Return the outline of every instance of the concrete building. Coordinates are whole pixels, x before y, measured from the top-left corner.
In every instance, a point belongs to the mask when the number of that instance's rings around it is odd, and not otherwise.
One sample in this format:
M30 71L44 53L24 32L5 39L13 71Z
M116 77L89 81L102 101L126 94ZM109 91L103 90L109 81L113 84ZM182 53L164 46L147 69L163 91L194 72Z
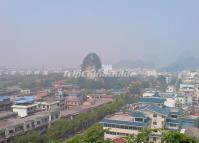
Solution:
M166 99L166 101L164 103L165 106L170 107L175 107L176 103L176 93L170 92L172 93L168 92L161 92L157 94L159 95L158 96L162 98Z
M0 122L0 143L16 142L14 140L16 136L24 134L30 131L36 130L40 132L41 133L45 132L50 125L55 122L55 121L60 119L60 113L59 111L47 112L49 111L46 111L42 112L38 112L38 113L31 116L26 117L22 118L11 118L4 120Z
M195 88L196 87L192 84L180 84L180 91L183 92L188 93L186 92L190 93L188 92L194 92Z
M162 132L160 131L156 131L158 132L152 132L149 136L149 142L150 142L153 143L151 142L156 143L162 143Z
M71 109L78 106L82 105L83 101L83 96L79 94L71 94L65 97L65 109Z
M55 109L59 110L60 108L60 102L58 101L43 101L39 102L35 102L38 106L39 109L44 110L48 110L46 111L53 110L57 110Z
M151 121L150 120L146 115L140 112L126 111L120 111L122 112L118 112L112 115L110 115L104 118L104 119L99 123L103 125L103 129L108 130L109 131L104 134L104 138L107 140L113 140L116 138L132 135L136 135L142 130L149 127Z
M187 105L192 105L193 101L192 99L194 98L190 95L188 94L177 94L176 99L175 97L176 102L176 106L179 107L181 107Z
M29 116L35 113L37 106L38 105L34 103L34 97L30 96L31 97L26 96L28 97L20 97L16 98L15 104L12 107L13 112L17 113L19 117L24 117Z
M150 97L154 96L156 91L154 90L148 90L150 91L145 91L142 96L145 97Z
M9 97L7 96L0 96L0 111L7 111L11 110L12 103Z
M152 120L150 128L155 129L155 128L158 129L163 129L165 127L166 121L167 116L168 118L169 113L170 113L168 109L159 107L160 106L152 105L151 106L147 106L147 107L143 109L143 111L147 116L148 117Z
M144 98L139 98L138 100L138 104L143 105L143 106L146 105L153 105L162 106L160 107L164 106L164 104L166 100L166 99L158 97L146 97Z
M176 91L176 90L175 86L168 86L166 90L166 92L171 93L177 92Z

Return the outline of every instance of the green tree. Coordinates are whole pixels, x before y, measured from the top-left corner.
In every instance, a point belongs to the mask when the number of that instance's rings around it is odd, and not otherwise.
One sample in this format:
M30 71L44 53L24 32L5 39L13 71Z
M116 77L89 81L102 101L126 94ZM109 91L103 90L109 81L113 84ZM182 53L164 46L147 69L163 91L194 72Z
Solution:
M158 86L159 86L159 90L165 91L167 87L166 79L163 75L159 75L157 78Z
M166 143L197 143L197 141L190 137L177 131L168 131L170 132L165 132L162 138L162 140Z
M43 143L47 140L42 136L40 136L40 133L35 131L31 132L27 134L20 136L16 138L16 143Z
M142 84L140 82L137 82L130 84L129 88L130 92L130 93L138 95L141 94L142 88Z

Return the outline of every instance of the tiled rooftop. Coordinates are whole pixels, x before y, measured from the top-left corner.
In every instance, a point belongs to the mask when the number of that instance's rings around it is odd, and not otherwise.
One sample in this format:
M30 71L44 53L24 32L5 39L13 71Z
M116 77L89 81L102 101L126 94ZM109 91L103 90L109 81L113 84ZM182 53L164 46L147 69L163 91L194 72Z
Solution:
M159 106L158 106L153 105L149 106L145 109L159 114L166 116L168 116L170 112L168 109L159 107Z
M163 103L167 100L163 98L152 97L148 97L146 98L139 98L138 101L140 103L152 103L165 104Z
M7 96L0 96L0 102L5 101L3 100L8 100L10 98Z
M23 97L17 97L15 103L16 104L30 104L34 102L35 98L34 96L27 96Z
M124 121L120 120L107 119L103 119L100 123L104 123L113 124L122 125L133 126L142 127L146 125L146 123L144 122L140 122L126 121L122 120Z

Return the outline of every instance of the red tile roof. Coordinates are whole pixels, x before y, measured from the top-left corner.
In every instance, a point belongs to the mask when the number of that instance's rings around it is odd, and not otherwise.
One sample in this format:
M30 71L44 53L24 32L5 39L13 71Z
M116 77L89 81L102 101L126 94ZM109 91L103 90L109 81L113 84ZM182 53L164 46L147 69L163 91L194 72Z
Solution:
M126 143L128 141L126 139L122 138L116 138L112 140L113 142L120 143Z

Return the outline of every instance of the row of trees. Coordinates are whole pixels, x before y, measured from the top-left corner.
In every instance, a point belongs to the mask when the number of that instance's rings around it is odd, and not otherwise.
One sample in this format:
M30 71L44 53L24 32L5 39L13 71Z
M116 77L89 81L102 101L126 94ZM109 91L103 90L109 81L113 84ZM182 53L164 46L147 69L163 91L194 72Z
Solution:
M127 103L130 102L134 102L135 100L136 99L132 97L127 95L121 95L117 97L116 100L109 104L104 105L95 109L91 112L87 113L81 113L73 118L72 120L70 119L62 119L53 124L48 130L46 134L42 135L39 136L37 132L35 132L20 136L16 140L17 143L26 143L31 142L34 138L37 139L37 143L47 143L50 141L55 141L53 140L60 141L66 138L69 138L77 133L77 132L82 131L86 129L93 124L104 118L105 115L111 114L115 112Z
M65 141L64 143L102 143L114 143L110 141L105 141L103 137L104 137L104 132L106 132L101 125L97 124L95 124L87 130L85 131L81 134L77 135L74 137L70 139ZM185 134L183 134L177 131L162 131L163 133L162 138L162 142L167 143L198 143L199 141L196 140ZM126 141L126 143L149 143L150 141L150 135L152 132L156 132L160 130L157 129L146 129L141 132L136 136L132 136L124 137L124 138Z

